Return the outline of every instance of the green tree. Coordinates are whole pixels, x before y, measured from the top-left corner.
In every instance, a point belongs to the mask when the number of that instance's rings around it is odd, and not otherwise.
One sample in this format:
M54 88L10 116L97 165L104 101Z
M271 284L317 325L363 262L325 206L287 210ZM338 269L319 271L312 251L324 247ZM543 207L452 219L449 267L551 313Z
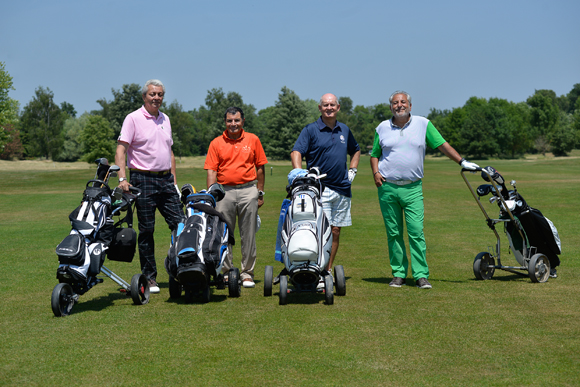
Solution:
M22 159L24 149L20 140L20 133L11 123L3 127L5 131L6 138L6 142L0 152L0 159L7 160Z
M346 118L347 122L345 122L349 127L362 150L366 149L368 150L372 148L373 142L377 126L383 121L388 120L393 116L388 105L383 103L372 106L366 106L358 105L354 107L352 115Z
M580 145L580 98L577 98L575 102L575 110L573 111L572 120L571 126L575 133L575 147L579 147Z
M82 145L83 155L83 159L89 163L92 163L95 159L104 157L110 160L114 160L116 145L115 141L111 139L113 135L113 131L108 120L100 116L90 115L88 118L84 129L81 134L80 138Z
M272 112L271 126L268 131L270 135L267 142L264 146L265 152L269 158L283 160L289 160L292 148L302 129L308 124L309 116L308 110L306 104L298 96L295 92L284 86L279 94L278 99Z
M82 136L84 129L88 122L90 115L86 112L78 118L69 117L65 122L63 128L64 141L62 150L56 159L56 161L77 161L82 157L84 149L83 150Z
M245 119L244 130L252 133L258 129L256 110L252 104L245 104L240 94L236 92L228 92L227 95L223 92L222 88L214 89L208 91L205 101L205 106L200 106L200 109L195 109L190 113L193 115L195 123L195 132L199 135L201 143L200 148L205 155L210 143L213 139L222 134L225 129L225 122L224 118L225 110L229 107L238 107L243 110Z
M120 90L111 89L113 96L113 100L109 101L103 98L96 101L101 105L101 110L93 111L92 114L100 115L109 120L110 124L114 131L112 138L116 138L119 136L123 122L128 114L138 109L143 105L143 101L141 91L141 86L134 83L132 84L124 84Z
M530 114L530 124L533 131L537 150L545 154L545 152L549 150L550 139L552 134L555 130L559 117L559 109L553 97L556 93L544 90L536 90L535 94L527 99L527 103L531 107Z
M14 135L14 127L18 122L18 114L19 106L17 101L9 97L9 91L14 90L12 78L6 70L4 62L0 62L0 152L1 154L5 145ZM9 125L12 128L9 135L6 129Z
M568 114L560 110L558 124L550 136L550 143L552 151L555 156L567 156L570 151L575 148L576 140L576 133L572 123L573 119L572 115Z
M530 107L524 102L517 103L509 102L509 104L506 108L506 112L508 119L508 123L510 132L510 136L505 141L502 145L502 153L510 156L513 158L524 153L529 151L533 147L534 139L529 121Z
M195 129L195 124L193 115L184 111L182 105L175 100L162 111L168 115L170 119L174 143L173 146L173 150L176 157L191 156L195 156L201 154L201 142L198 140Z
M576 107L577 103L578 98L579 100L580 94L580 83L576 83L573 87L571 91L567 94L568 104L568 108L567 113L572 114L579 108Z
M75 118L77 113L73 105L65 101L61 103L61 110L69 115L70 117Z
M312 99L305 99L304 102L308 112L308 117L307 121L310 122L308 123L317 121L320 116L320 112L318 106L319 106L319 102Z
M35 95L31 101L24 107L22 115L20 119L20 131L26 155L34 157L45 157L49 159L59 154L64 140L62 133L64 122L68 117L53 100L54 96L53 92L48 88L40 87L35 90Z
M502 130L506 125L506 117L497 106L490 104L483 98L471 97L463 107L466 114L465 119L459 133L460 137L459 142L461 151L467 155L479 157L486 155L493 155L499 153L498 135L503 135Z

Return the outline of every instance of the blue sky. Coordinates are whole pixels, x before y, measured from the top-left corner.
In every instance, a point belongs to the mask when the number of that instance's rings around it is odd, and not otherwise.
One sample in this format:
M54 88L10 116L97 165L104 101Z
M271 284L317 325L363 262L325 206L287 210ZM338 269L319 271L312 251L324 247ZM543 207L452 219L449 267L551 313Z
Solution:
M130 83L142 84L149 78L160 78L167 87L166 102L177 100L186 111L203 105L208 89L221 87L225 92L235 91L259 110L274 105L283 86L289 87L303 99L317 99L326 92L350 97L355 105L371 105L386 102L392 90L403 89L412 94L414 114L427 115L430 108L445 109L462 106L469 97L498 97L517 102L524 101L538 89L553 89L557 95L567 94L580 79L580 0L429 1L272 1L138 1L122 0L93 2L83 1L11 1L0 8L0 59L13 79L15 90L8 95L20 101L21 108L30 101L37 86L49 87L54 93L56 102L68 101L80 113L100 108L97 99L112 99L111 89Z

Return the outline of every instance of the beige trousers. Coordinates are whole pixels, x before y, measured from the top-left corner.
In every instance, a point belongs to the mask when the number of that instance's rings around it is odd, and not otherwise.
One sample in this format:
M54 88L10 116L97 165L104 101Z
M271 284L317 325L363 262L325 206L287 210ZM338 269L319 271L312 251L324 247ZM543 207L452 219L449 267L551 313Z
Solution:
M254 270L257 254L255 237L256 233L258 208L258 191L255 182L254 183L246 184L239 186L223 186L226 194L223 200L217 203L216 210L222 213L234 229L229 231L233 233L236 227L236 217L239 221L240 240L236 237L236 243L241 243L241 252L242 256L241 260L240 275L241 280L248 278L253 279L254 275ZM233 266L232 246L228 246L228 253L222 267L222 272L227 273Z

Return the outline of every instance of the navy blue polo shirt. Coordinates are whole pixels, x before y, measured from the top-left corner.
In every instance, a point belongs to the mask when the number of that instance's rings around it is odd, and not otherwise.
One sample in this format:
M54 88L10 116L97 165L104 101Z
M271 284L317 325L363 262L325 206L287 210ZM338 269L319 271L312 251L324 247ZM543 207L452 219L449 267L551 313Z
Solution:
M306 159L307 168L318 167L322 173L326 173L327 177L323 179L323 184L344 196L351 197L351 185L348 179L347 154L351 156L361 149L360 148L349 128L344 124L337 121L334 128L330 128L324 123L320 117L317 121L307 125L301 132L292 150L297 151Z

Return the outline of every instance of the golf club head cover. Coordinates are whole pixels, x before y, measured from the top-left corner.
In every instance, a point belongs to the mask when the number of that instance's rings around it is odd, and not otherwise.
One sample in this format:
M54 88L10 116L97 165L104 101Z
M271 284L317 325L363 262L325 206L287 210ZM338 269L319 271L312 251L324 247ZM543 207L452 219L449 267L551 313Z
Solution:
M307 175L308 173L308 171L304 169L298 168L294 168L288 175L288 182L290 186L297 177L303 177Z

